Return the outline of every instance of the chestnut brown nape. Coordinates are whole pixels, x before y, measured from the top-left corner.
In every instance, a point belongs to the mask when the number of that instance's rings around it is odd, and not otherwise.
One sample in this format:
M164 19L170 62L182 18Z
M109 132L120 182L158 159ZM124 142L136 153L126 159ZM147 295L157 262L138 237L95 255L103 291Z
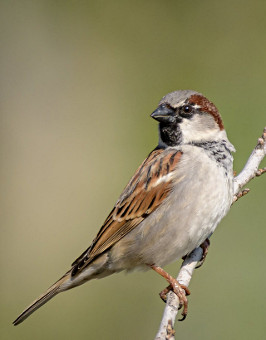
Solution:
M195 94L190 97L189 102L191 105L195 104L200 106L202 111L206 112L212 115L214 118L220 129L220 130L224 130L224 126L220 115L218 110L215 105L202 95L198 94Z

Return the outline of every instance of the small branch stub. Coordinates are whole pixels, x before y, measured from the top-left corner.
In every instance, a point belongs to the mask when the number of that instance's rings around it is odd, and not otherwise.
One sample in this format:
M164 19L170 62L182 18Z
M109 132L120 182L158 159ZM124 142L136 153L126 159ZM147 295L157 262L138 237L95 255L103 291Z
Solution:
M236 202L236 201L250 192L250 189L246 188L240 191L235 195L233 199L233 203L232 204Z
M261 169L260 169L256 172L256 176L258 177L265 173L266 171L266 167Z
M173 326L171 320L169 320L168 323L167 327L167 331L166 340L174 340L175 330L174 331Z

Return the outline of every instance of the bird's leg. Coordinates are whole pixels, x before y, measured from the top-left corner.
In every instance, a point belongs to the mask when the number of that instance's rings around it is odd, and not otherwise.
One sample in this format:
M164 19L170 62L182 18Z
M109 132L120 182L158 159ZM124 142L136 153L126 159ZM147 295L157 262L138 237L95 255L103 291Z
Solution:
M203 250L202 258L201 259L196 267L196 269L201 267L205 261L206 257L208 253L208 249L210 245L210 241L208 237L200 246Z
M181 284L174 278L165 271L160 267L155 265L149 265L151 268L167 280L169 284L169 286L167 287L159 294L161 298L165 303L167 298L166 295L171 289L179 298L180 307L179 309L183 307L183 313L182 311L183 318L179 320L182 321L186 318L188 309L188 302L186 296L186 295L190 295L190 291L189 290L186 286Z

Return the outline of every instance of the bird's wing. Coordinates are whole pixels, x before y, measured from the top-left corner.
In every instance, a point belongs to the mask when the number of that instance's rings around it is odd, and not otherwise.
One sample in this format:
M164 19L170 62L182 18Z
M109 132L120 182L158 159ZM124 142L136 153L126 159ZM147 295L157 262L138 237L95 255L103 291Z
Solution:
M91 245L83 254L73 262L72 275L73 276L80 272L85 267L96 257L112 246L132 230L161 204L167 196L172 187L172 183L173 173L183 153L173 148L162 149L157 148L151 152L138 169L124 190L113 209L105 221Z

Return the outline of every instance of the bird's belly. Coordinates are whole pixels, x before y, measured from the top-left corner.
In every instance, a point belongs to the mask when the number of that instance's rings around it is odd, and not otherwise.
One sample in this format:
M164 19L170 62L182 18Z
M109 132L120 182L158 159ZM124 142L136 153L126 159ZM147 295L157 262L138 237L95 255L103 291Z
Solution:
M112 269L130 269L148 264L155 264L161 266L165 265L189 253L198 246L209 236L213 233L217 225L226 214L230 207L232 199L232 180L226 179L221 168L217 168L206 173L198 174L197 179L187 176L185 180L177 186L160 207L143 221L117 244L112 247L110 254L112 261ZM214 172L218 170L218 174Z

